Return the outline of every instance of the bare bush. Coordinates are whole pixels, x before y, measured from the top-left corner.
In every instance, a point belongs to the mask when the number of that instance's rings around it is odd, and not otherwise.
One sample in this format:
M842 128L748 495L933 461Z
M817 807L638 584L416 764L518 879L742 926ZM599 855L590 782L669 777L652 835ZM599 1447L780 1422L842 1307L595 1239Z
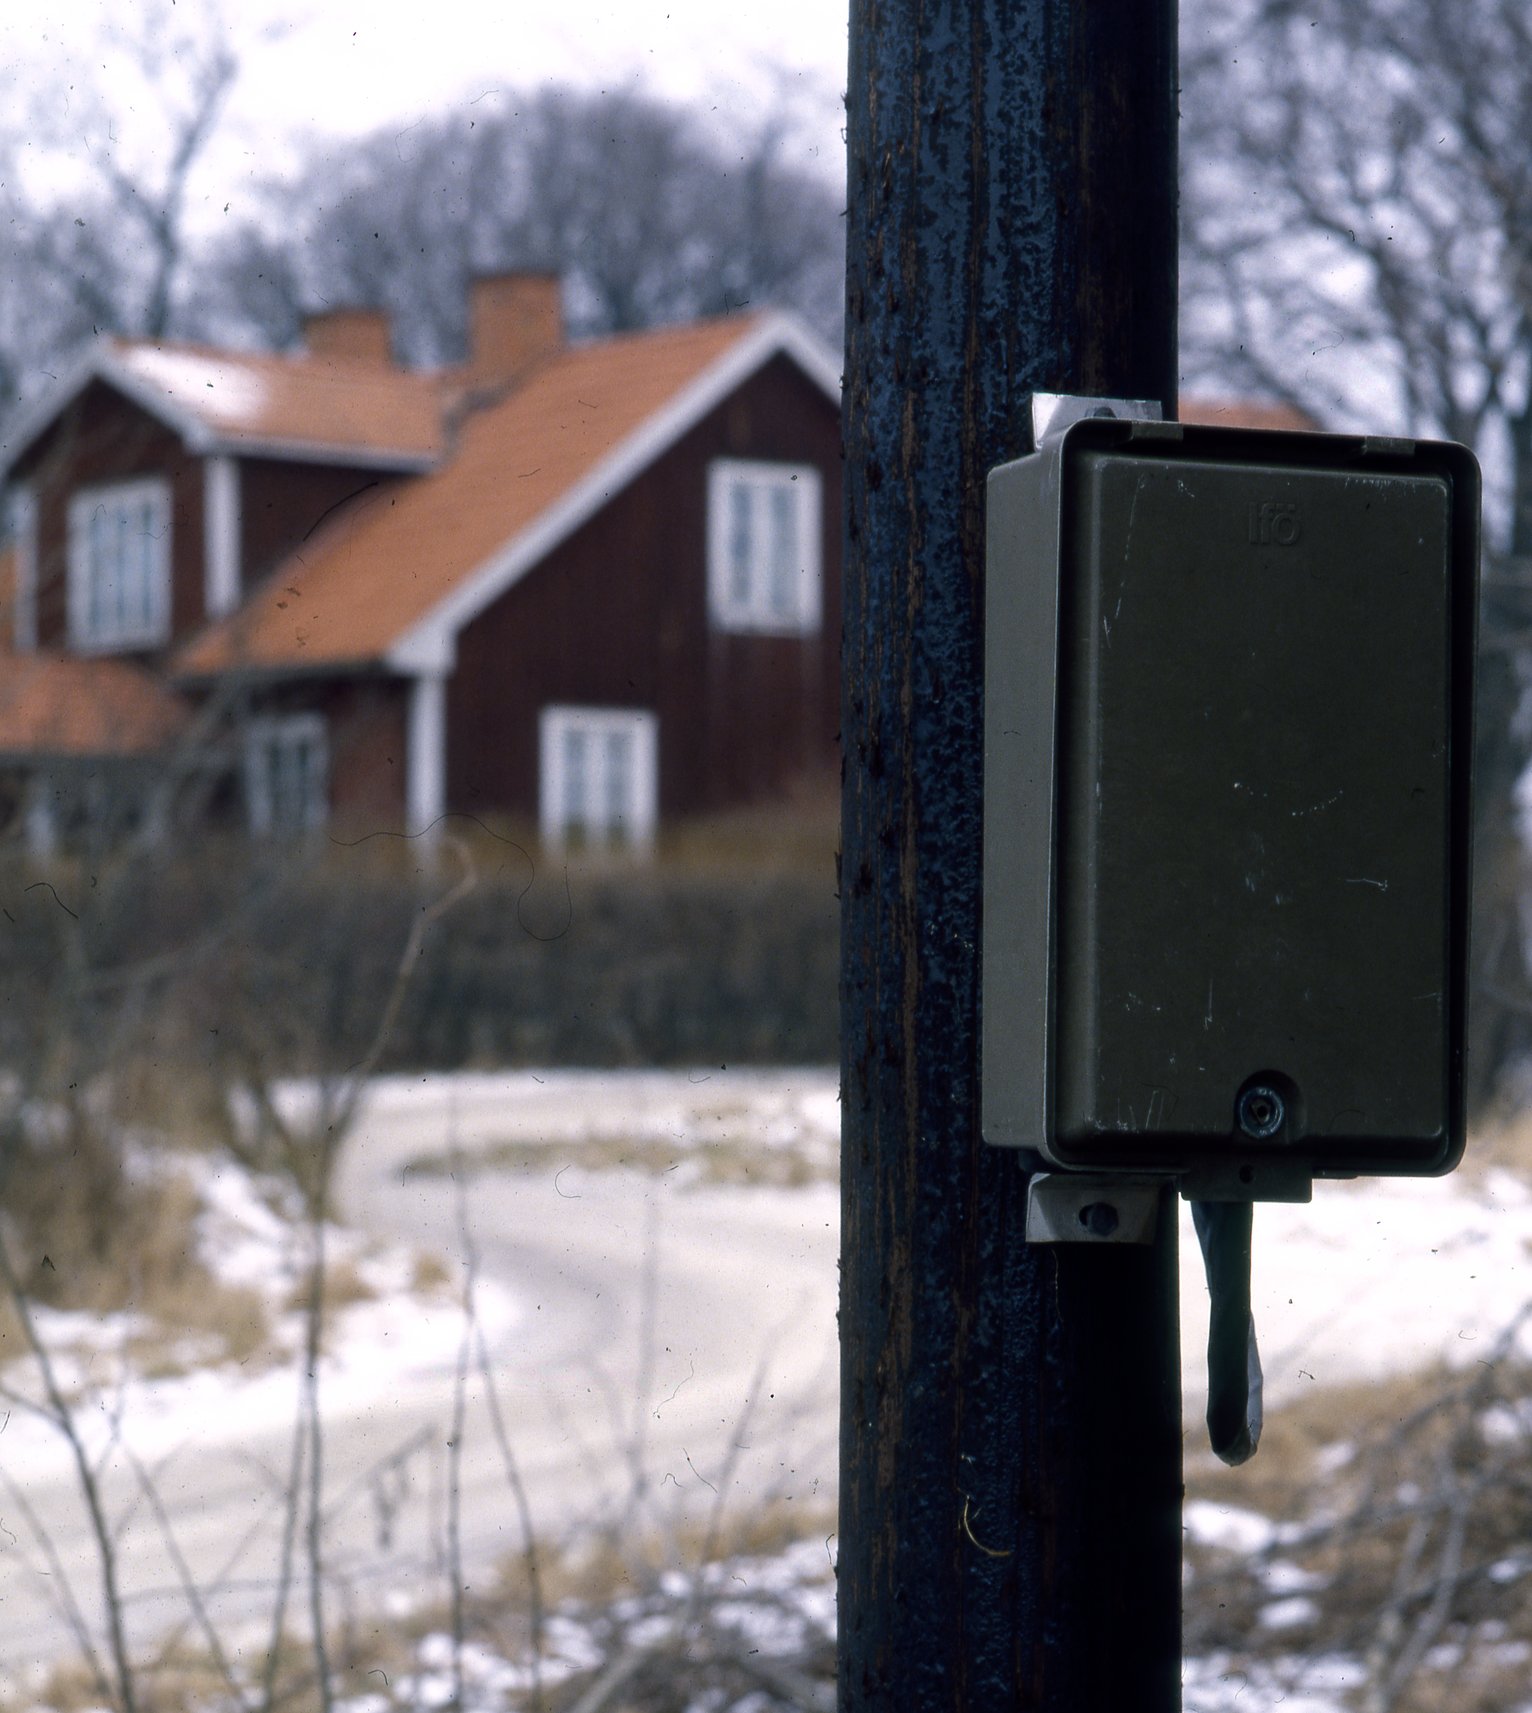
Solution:
M1532 1641L1532 1365L1524 1344L1532 1306L1515 1317L1489 1355L1463 1377L1427 1376L1407 1390L1378 1387L1368 1417L1349 1422L1330 1416L1348 1437L1295 1469L1286 1493L1269 1489L1263 1497L1281 1519L1246 1549L1192 1547L1186 1600L1188 1652L1223 1655L1236 1664L1265 1660L1270 1677L1296 1689L1314 1660L1348 1660L1363 1713L1417 1713L1448 1706L1463 1713L1504 1713L1523 1704ZM1368 1408L1367 1388L1356 1388L1353 1405Z

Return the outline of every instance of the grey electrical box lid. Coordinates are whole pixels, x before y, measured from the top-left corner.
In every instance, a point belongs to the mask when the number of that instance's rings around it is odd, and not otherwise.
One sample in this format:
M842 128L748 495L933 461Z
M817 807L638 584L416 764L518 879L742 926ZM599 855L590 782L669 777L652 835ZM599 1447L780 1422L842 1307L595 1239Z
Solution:
M1470 453L1451 445L1086 420L990 477L987 576L982 1127L989 1142L1034 1149L1057 1167L1173 1174L1199 1195L1304 1195L1311 1176L1437 1172L1461 1152L1479 475Z

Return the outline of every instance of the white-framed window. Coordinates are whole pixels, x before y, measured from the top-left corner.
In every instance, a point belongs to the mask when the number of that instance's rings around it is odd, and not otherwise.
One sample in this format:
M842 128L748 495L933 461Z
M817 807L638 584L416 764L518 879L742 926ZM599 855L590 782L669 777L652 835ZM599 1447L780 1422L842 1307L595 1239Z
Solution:
M653 843L658 803L658 717L652 711L560 705L543 708L539 724L540 777L539 804L541 836L546 847L557 850L574 843L597 847L619 846L643 851Z
M168 481L148 478L80 490L69 499L67 592L69 638L75 649L98 651L157 646L170 640L171 498Z
M327 734L322 716L316 713L253 717L244 729L244 782L248 823L252 833L264 837L294 836L322 828L328 819L329 764Z
M818 470L807 465L721 458L710 464L708 474L708 595L711 622L720 630L777 634L810 634L820 629L822 609L821 482Z

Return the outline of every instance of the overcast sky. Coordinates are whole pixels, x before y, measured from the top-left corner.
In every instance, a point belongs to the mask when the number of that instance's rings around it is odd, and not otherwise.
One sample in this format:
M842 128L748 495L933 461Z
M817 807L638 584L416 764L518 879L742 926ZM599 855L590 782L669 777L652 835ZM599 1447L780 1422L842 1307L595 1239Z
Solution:
M225 138L238 138L250 170L283 156L282 139L313 130L354 133L501 90L559 81L597 87L631 85L745 116L764 107L781 86L818 99L818 119L801 140L805 155L836 155L840 120L832 102L845 83L846 6L834 0L532 0L229 0L177 0L180 16L229 18L239 40L243 73L225 116ZM0 5L0 62L29 64L35 88L59 87L102 62L101 40L108 20L125 18L135 0L33 0L31 6ZM231 177L232 158L223 155L218 176Z

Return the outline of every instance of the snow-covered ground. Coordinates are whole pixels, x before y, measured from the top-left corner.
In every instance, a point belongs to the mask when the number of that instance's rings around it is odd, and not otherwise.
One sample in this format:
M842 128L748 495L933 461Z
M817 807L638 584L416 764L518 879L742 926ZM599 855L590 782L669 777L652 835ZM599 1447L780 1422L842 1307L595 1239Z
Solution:
M1271 1402L1277 1404L1308 1386L1396 1372L1439 1361L1453 1366L1472 1361L1532 1290L1532 1162L1525 1175L1469 1167L1448 1178L1320 1182L1308 1204L1261 1204L1256 1210L1252 1295ZM583 1147L618 1134L663 1149L678 1188L698 1182L710 1151L756 1151L765 1157L756 1169L764 1182L780 1182L779 1157L790 1153L813 1180L834 1181L839 1117L835 1074L827 1070L766 1071L709 1068L688 1072L561 1072L379 1080L362 1119L364 1136L415 1125L439 1158L449 1138L471 1157L510 1142L575 1162L559 1184L567 1193L579 1180ZM1201 1263L1188 1213L1183 1205L1181 1250L1183 1351L1189 1417L1200 1415L1201 1363L1207 1315ZM822 1288L832 1294L836 1281L827 1270Z
M1529 1158L1527 1179L1501 1168L1481 1172L1471 1166L1445 1179L1364 1180L1317 1184L1311 1204L1259 1204L1255 1211L1252 1299L1270 1403L1277 1405L1308 1387L1407 1371L1436 1363L1459 1368L1483 1355L1532 1290L1532 1169ZM1182 1218L1183 1359L1189 1404L1199 1395L1198 1372L1206 1331L1206 1297L1190 1218Z
M146 1328L138 1314L96 1315L34 1307L31 1316L61 1389L72 1399L100 1401L77 1412L80 1431L91 1457L109 1456L113 1441L126 1441L137 1456L152 1464L222 1424L236 1424L242 1435L280 1434L294 1419L304 1318L292 1301L301 1288L305 1249L292 1219L280 1215L281 1192L230 1161L187 1154L170 1166L196 1180L202 1210L193 1238L202 1258L223 1283L259 1289L271 1313L273 1349L247 1364L199 1361L198 1340L174 1341L153 1366L187 1370L147 1377L135 1368L131 1347ZM407 1244L370 1241L359 1231L331 1225L325 1235L328 1264L353 1269L362 1291L334 1315L324 1367L325 1407L339 1415L360 1415L403 1388L452 1373L461 1336L460 1290L433 1266L423 1288L416 1255ZM4 1368L3 1470L23 1486L67 1471L71 1449L38 1407L45 1403L36 1361L27 1356ZM522 1312L512 1295L493 1279L477 1283L475 1311L490 1344L503 1347Z
M352 1231L330 1233L329 1255L359 1275L370 1294L339 1311L320 1371L326 1470L325 1568L348 1600L370 1601L401 1585L437 1598L446 1584L446 1536L454 1518L464 1564L480 1579L523 1542L505 1447L510 1445L538 1532L553 1540L634 1505L635 1527L697 1527L726 1500L733 1516L762 1503L799 1508L812 1528L834 1496L834 1079L696 1074L676 1078L576 1079L578 1098L559 1107L562 1078L438 1079L419 1085L380 1084L347 1146L338 1199ZM216 1363L158 1379L135 1367L136 1318L40 1317L61 1383L78 1397L77 1425L121 1532L121 1572L131 1632L142 1641L186 1612L180 1573L140 1477L149 1472L185 1557L221 1623L249 1624L271 1603L301 1372L292 1297L302 1245L259 1187L234 1166L193 1159L185 1167L204 1178L198 1247L225 1279L265 1290L287 1358L276 1365ZM52 1549L92 1615L98 1575L67 1442L26 1400L41 1397L34 1365L19 1362L3 1378L17 1398L0 1406L0 1676L22 1677L69 1646ZM465 1345L465 1229L477 1259L473 1342ZM484 1165L490 1152L532 1136L533 1159L512 1166ZM443 1258L446 1275L421 1288L420 1250ZM748 1168L718 1177L703 1162L728 1152ZM458 1376L464 1358L464 1435L453 1445ZM572 1129L574 1109L600 1118Z
M362 1564L371 1538L407 1524L439 1544L452 1387L463 1347L462 1220L475 1230L477 1322L516 1428L542 1523L556 1529L576 1519L552 1497L577 1488L590 1509L628 1480L634 1431L651 1461L650 1486L711 1506L724 1473L731 1504L762 1498L827 1502L833 1494L837 1099L833 1072L707 1069L684 1073L575 1073L382 1079L373 1087L345 1156L340 1208L355 1230L332 1234L331 1255L348 1260L372 1294L344 1310L332 1332L321 1381L340 1514L349 1503L360 1520L335 1555ZM1313 1203L1258 1208L1253 1297L1273 1408L1309 1387L1429 1365L1473 1363L1532 1290L1532 1193L1512 1171L1468 1169L1446 1180L1318 1185ZM270 1500L297 1400L298 1367L209 1366L159 1380L136 1375L127 1356L133 1323L44 1316L67 1385L96 1402L80 1414L84 1436L123 1506L136 1482L127 1453L153 1469L185 1546L206 1536L220 1563L233 1551L232 1518ZM196 1240L223 1277L290 1298L295 1279L291 1228L236 1167L199 1160L204 1210ZM49 1424L13 1401L0 1429L0 1472L65 1548L89 1553L69 1506L69 1450ZM36 1544L10 1501L0 1509L0 1659L16 1672L60 1644ZM469 1549L492 1560L517 1544L502 1472L493 1453L477 1476L463 1475ZM1183 1336L1189 1449L1200 1445L1200 1369L1207 1311L1190 1224L1183 1231ZM1189 1667L1188 1707L1222 1708L1218 1660ZM416 1249L439 1252L449 1269L424 1287ZM141 1514L124 1541L151 1555L153 1530ZM279 1337L296 1348L295 1312L278 1306ZM1194 1510L1187 1517L1194 1537L1225 1525ZM23 1364L4 1377L23 1396L36 1387ZM161 1552L140 1586L171 1582ZM1338 1706L1318 1680L1309 1706Z

